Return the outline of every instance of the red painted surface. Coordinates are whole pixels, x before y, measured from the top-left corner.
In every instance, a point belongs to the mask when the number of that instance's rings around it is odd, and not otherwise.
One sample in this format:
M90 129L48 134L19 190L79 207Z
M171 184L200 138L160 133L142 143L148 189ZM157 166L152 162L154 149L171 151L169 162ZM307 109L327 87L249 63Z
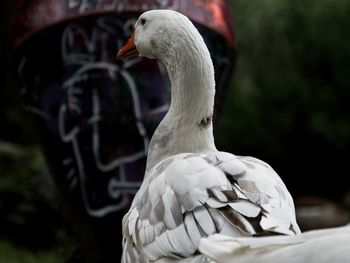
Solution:
M14 46L18 47L34 34L58 23L64 22L68 20L84 16L108 13L135 13L136 15L150 9L172 9L180 12L186 15L193 21L207 27L223 36L227 41L231 47L236 48L236 40L232 14L230 14L230 9L226 0L93 0L34 0L30 1L24 0L17 0L17 15L14 22Z

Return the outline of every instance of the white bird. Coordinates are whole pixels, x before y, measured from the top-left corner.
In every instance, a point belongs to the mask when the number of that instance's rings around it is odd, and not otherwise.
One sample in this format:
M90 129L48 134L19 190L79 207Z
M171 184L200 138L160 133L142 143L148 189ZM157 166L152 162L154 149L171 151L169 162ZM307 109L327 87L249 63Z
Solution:
M295 217L294 205L291 196L277 173L266 163L255 158L238 156L217 150L214 142L212 120L215 90L214 70L210 54L200 34L187 17L177 12L168 10L152 10L142 14L136 22L133 34L118 54L118 58L126 58L139 55L160 60L166 66L171 84L171 101L169 110L151 138L144 181L134 199L130 209L123 219L123 241L124 249L122 262L208 262L207 258L201 255L198 250L201 239L217 233L236 238L276 234L292 236L300 233Z
M265 237L235 238L219 235L212 235L207 238L202 238L199 248L201 253L217 263L297 263L305 262L312 263L350 263L350 225L342 227L327 229L323 229L305 232L300 235L294 236L271 236Z

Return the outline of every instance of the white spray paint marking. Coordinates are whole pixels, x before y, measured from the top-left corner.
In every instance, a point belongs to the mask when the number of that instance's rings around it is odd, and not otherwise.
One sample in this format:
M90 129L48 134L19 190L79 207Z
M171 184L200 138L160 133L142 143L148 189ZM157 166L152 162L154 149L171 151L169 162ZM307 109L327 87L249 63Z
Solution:
M145 157L148 150L149 139L143 122L140 97L136 83L128 69L141 62L142 58L136 58L125 61L119 66L108 61L110 57L108 49L111 39L109 35L130 35L135 19L131 19L126 22L120 20L103 17L97 20L95 28L88 32L81 26L74 24L67 26L63 32L61 40L61 54L65 67L70 67L73 71L70 75L61 85L66 95L58 109L58 116L52 116L52 113L30 105L25 108L49 122L57 121L58 131L61 140L72 147L72 156L65 157L61 162L66 169L65 179L69 182L68 186L70 190L80 189L84 205L88 214L94 217L102 217L109 213L119 211L129 204L129 194L135 194L142 182L127 181L126 166ZM125 87L130 93L132 111L135 119L135 126L138 134L142 139L143 143L136 152L104 162L101 157L101 144L100 125L103 120L101 116L101 109L99 93L100 87L90 87L92 107L91 116L85 116L86 121L83 127L79 120L84 113L82 97L87 94L87 90L81 88L80 84L90 80L91 75L98 75L100 71L106 71L112 80L122 79L126 83ZM86 188L87 178L85 160L87 152L81 147L91 147L91 155L89 161L94 160L93 164L89 163L89 166L94 165L99 172L98 176L103 176L105 172L109 174L106 184L106 191L113 202L107 201L105 206L96 208L92 204ZM83 12L94 6L93 2L101 5L102 1L69 0L69 8L78 8ZM83 133L83 129L91 130L91 145L85 145L86 141L82 142L79 135ZM24 69L27 65L27 59L25 56L19 64L18 73L24 79ZM160 114L168 108L167 104L152 110L150 114ZM116 51L125 43L121 38L117 43ZM114 5L126 3L128 1L115 1ZM21 92L28 92L25 86ZM98 53L99 58L95 59Z
M78 9L78 13L82 13L96 9L101 9L110 10L114 9L120 12L125 10L126 6L129 4L129 0L118 0L108 1L110 3L104 3L107 1L100 0L68 0L68 9ZM156 0L155 3L150 4L146 3L142 4L142 8L145 10L164 8L175 9L180 4L181 0L174 0L172 5L170 5L169 0ZM139 11L140 7L140 4L134 4L130 5L128 11Z
M142 114L139 96L135 81L128 72L127 69L143 60L136 58L128 61L122 65L122 68L114 64L103 61L94 61L93 55L99 43L103 47L107 47L108 37L99 37L96 31L92 31L91 37L88 36L84 29L76 25L71 25L66 28L63 34L61 43L62 47L61 53L63 59L67 65L74 65L78 66L77 70L67 79L63 82L62 87L66 90L67 100L62 103L59 112L59 131L61 138L64 143L70 143L73 149L75 162L77 166L79 181L71 180L70 189L72 190L79 184L86 210L91 216L101 217L109 213L117 211L124 208L129 202L129 194L135 194L141 183L142 182L129 182L125 170L125 165L132 163L145 157L148 148L149 140L142 119ZM69 112L74 111L80 114L82 110L78 97L85 91L77 86L80 82L89 80L89 73L104 70L108 72L110 78L116 80L119 75L124 79L130 92L136 127L139 134L143 139L143 147L138 151L130 155L115 158L107 163L103 162L100 155L100 137L99 126L101 122L101 115L100 100L98 91L98 87L92 87L92 111L91 115L88 119L88 123L92 128L92 153L97 169L103 173L111 172L115 172L116 176L110 178L106 190L111 198L117 202L98 208L92 208L85 185L86 178L84 159L79 143L79 135L82 131L78 124L69 130L65 125ZM109 24L107 20L101 19L96 23L101 27L106 28L106 31L114 33L116 29ZM84 41L83 42L86 53L81 51L75 52L73 47L76 39ZM131 27L121 23L113 23L119 25L119 29L126 35L128 35ZM133 20L125 24L132 24ZM70 170L68 177L72 177ZM102 59L107 54L102 54ZM120 46L124 43L120 40ZM74 6L76 7L77 0Z

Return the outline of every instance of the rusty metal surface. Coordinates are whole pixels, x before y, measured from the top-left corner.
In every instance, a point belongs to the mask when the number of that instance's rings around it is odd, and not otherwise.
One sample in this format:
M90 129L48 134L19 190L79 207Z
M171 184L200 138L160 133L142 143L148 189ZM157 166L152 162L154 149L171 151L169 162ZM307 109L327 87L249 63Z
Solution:
M236 40L234 26L227 1L223 0L215 0L211 1L205 0L148 0L144 1L138 0L35 0L29 1L21 0L17 0L17 14L14 23L14 46L18 47L22 44L32 35L56 24L79 17L99 14L112 13L135 13L135 16L144 11L152 9L170 9L178 11L188 16L191 20L208 28L222 35L233 49L236 47Z

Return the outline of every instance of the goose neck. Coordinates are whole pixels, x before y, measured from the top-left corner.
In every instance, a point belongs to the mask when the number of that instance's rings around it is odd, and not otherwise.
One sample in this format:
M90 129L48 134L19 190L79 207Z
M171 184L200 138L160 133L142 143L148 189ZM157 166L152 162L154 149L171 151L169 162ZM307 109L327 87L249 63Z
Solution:
M186 45L186 48L181 50L181 52L175 52L167 56L163 61L166 66L171 84L171 101L169 113L183 116L190 121L199 123L204 119L211 118L213 113L215 90L214 68L208 51L206 46L202 47Z

